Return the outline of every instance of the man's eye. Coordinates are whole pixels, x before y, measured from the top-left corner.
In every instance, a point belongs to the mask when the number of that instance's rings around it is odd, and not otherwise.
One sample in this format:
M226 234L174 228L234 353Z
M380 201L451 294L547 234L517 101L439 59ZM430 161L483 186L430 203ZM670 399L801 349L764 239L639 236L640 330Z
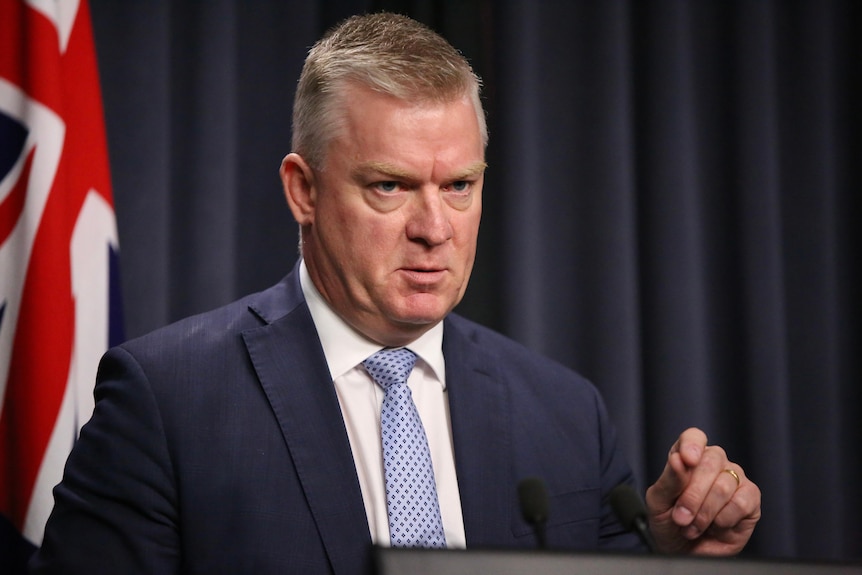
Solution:
M399 188L399 184L394 181L384 181L380 182L377 182L374 186L376 189L384 193L392 193L396 192Z
M471 182L464 180L460 181L453 182L450 186L451 190L458 193L463 193L469 191L471 186Z

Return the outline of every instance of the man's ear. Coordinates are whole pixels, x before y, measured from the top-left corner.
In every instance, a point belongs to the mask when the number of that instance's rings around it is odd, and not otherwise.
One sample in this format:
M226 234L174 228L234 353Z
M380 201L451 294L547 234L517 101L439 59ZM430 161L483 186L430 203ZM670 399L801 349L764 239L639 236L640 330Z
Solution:
M317 193L312 170L301 156L295 153L290 153L283 159L280 169L280 174L286 199L294 217L300 226L312 224L314 220Z

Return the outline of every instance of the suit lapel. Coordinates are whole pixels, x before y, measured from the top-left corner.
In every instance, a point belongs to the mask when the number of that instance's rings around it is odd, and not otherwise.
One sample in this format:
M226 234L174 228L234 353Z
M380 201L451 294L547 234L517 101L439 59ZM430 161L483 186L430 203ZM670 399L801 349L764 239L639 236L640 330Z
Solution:
M335 573L356 572L356 558L367 556L371 541L352 454L335 392L314 325L298 284L297 273L288 277L286 299L263 298L254 304L254 311L270 324L242 333L252 362L279 423L312 514Z
M252 308L267 324L243 333L251 360L279 423L335 574L356 571L356 557L367 557L371 541L352 454L335 392L311 317L299 287L298 275L295 271L286 281L253 303ZM511 538L511 512L515 499L512 464L511 412L508 391L498 373L496 358L474 343L458 324L447 318L443 344L456 468L468 547L484 547L496 545Z
M511 538L511 509L515 495L512 479L511 414L507 389L497 374L495 358L474 343L451 320L446 320L443 345L456 466L467 543L468 547L484 547L496 545Z

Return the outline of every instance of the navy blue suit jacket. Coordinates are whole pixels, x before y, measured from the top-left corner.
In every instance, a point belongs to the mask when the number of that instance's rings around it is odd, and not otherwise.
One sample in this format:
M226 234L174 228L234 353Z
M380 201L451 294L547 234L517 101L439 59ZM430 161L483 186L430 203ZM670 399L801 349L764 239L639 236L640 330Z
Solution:
M32 564L35 573L303 573L363 574L369 571L371 540L349 442L324 356L295 271L278 285L217 310L185 320L108 351L100 364L96 389L96 407L68 461L42 547ZM576 374L483 327L453 314L445 320L443 348L457 474L468 548L535 547L537 538L520 516L516 485L528 475L544 479L550 496L547 546L565 549L637 547L636 539L622 531L603 499L619 482L633 482L595 387Z

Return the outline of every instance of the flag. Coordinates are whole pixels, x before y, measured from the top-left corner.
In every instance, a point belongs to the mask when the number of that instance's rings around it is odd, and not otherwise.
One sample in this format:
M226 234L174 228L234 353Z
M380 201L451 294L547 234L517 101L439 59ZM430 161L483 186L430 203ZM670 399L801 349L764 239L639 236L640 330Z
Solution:
M0 0L0 538L0 556L7 552L22 557L41 543L44 525L53 505L52 487L60 481L64 464L82 425L93 410L92 388L99 356L121 338L117 276L118 245L108 164L107 146L88 0Z

